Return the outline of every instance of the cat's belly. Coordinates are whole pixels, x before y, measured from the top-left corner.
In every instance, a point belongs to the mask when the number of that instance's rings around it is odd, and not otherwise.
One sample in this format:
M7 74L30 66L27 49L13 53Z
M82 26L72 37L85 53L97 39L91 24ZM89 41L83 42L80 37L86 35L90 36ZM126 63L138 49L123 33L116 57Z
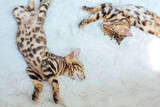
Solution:
M24 57L28 65L29 66L37 72L41 74L43 76L41 69L42 60L46 58L46 54L47 50L46 45L46 37L42 27L30 25L29 24L25 24L21 23L23 24L18 28L17 37L16 39L18 48L21 53Z
M152 20L153 17L149 14L149 11L141 6L128 5L126 6L122 6L117 8L124 12L125 15L127 16L131 16L135 18L136 19L140 18L141 21L147 20L148 21Z

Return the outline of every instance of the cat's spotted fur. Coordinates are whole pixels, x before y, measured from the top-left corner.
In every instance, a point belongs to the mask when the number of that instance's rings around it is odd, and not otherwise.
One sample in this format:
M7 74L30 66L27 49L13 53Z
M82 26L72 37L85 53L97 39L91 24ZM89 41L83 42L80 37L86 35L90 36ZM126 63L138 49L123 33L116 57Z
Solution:
M114 37L115 41L116 39L119 45L120 43L123 39L124 38L128 36L132 36L132 35L129 31L130 27L133 26L137 27L143 31L155 35L160 38L160 18L154 13L148 10L141 6L139 6L129 5L116 7L111 5L113 4L109 3L104 3L99 6L94 8L90 7L83 6L82 10L93 12L94 14L92 15L87 19L82 20L79 25L80 28L82 28L86 25L92 22L94 22L103 18L104 20L104 24L102 27L103 30L105 34L108 34L111 38Z
M37 12L35 13L30 12L34 10L34 0L29 0L29 4L26 6L20 6L16 7L13 11L13 13L16 19L18 25L17 36L16 38L18 49L24 57L27 63L27 72L29 76L32 80L34 85L34 91L32 97L33 102L34 101L38 101L37 100L42 89L42 80L47 80L51 83L53 90L53 98L55 103L59 103L60 100L59 95L59 86L57 78L57 76L65 74L73 78L76 78L81 80L85 78L84 69L83 65L79 60L80 49L77 49L68 55L64 57L58 56L50 52L49 51L46 46L46 36L44 32L43 26L46 16L47 11L52 1L53 0L41 0L41 3Z

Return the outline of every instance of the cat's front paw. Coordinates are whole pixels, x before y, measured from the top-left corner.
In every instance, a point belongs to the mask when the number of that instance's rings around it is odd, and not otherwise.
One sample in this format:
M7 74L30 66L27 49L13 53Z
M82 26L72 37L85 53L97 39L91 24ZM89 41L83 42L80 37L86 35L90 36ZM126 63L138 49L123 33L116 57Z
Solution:
M82 10L86 11L87 10L87 6L82 6Z
M56 93L53 95L53 99L56 104L59 104L60 103L60 99L58 94L57 96Z
M32 99L35 103L38 99L38 98L35 92L32 94Z
M86 20L82 20L79 24L78 26L79 28L83 28L85 26L84 21Z

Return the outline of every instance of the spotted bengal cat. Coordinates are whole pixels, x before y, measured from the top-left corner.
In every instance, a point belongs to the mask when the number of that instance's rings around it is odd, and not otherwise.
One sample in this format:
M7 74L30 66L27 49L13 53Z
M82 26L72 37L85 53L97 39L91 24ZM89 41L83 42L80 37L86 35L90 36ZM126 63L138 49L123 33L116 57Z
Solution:
M41 1L38 11L34 13L30 11L34 11L34 0L29 0L29 2L27 6L19 6L15 8L14 7L13 13L15 17L18 24L18 29L16 38L18 49L24 57L26 61L28 66L27 68L27 72L29 76L32 80L34 85L34 91L32 95L32 100L36 102L42 89L42 80L48 80L52 86L53 90L53 99L55 103L59 103L60 100L59 95L59 86L57 78L57 76L62 75L67 75L71 77L72 78L80 79L81 80L85 78L84 70L84 66L83 65L79 59L80 49L77 49L68 55L64 57L58 56L50 52L49 51L46 46L46 36L44 32L43 26L46 16L47 11L51 4L52 0L41 0L40 3Z
M85 11L89 11L95 13L92 15L87 19L82 20L79 24L79 27L82 28L86 25L92 22L94 22L103 18L104 22L102 29L104 33L109 35L112 38L112 37L118 42L119 46L124 37L131 37L132 35L129 30L131 26L133 26L137 27L143 31L155 35L159 38L160 38L160 18L154 13L148 10L141 6L139 6L129 5L116 7L111 5L113 4L110 3L104 3L99 6L94 8L92 7L83 6L82 9Z

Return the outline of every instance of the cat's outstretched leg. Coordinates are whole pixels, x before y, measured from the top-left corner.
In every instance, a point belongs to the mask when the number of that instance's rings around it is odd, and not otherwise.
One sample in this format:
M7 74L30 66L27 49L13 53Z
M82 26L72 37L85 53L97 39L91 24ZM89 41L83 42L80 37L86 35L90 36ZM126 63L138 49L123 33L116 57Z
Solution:
M44 60L42 66L42 70L44 75L50 83L52 87L53 93L53 99L56 104L58 104L60 102L59 91L59 85L58 81L56 77L56 67L55 67L53 63L52 65L52 62L48 60Z
M34 11L34 7L35 9L34 4L34 0L29 0L28 5L26 6L18 6L14 8L13 13L15 17L17 22L20 23L20 22L22 18L23 17L24 17L23 13L26 12Z
M104 3L96 7L90 7L84 6L83 5L82 10L87 11L94 12L92 13L97 13L97 12L102 10L103 9L108 6L112 6L112 4L110 3Z
M52 0L40 0L41 3L37 14L38 14L38 18L37 21L38 23L43 25L46 18L46 16L48 9L50 6L52 2Z
M82 28L86 25L90 23L94 22L103 18L106 14L106 12L103 12L101 11L92 15L87 19L82 20L79 24L78 27L81 28Z
M42 79L42 77L37 73L29 67L27 67L27 72L30 78L31 78L34 85L34 90L32 95L32 99L33 101L37 101L40 93L42 89L43 85L41 81Z
M86 25L90 23L94 22L103 18L107 13L105 11L101 11L92 15L87 19L82 20L79 24L78 27L81 28L82 28Z
M94 22L101 19L105 17L106 18L110 19L115 17L117 15L114 14L110 16L111 11L114 11L112 6L109 5L105 8L104 8L100 11L96 13L95 13L92 15L87 19L85 19L80 22L78 27L81 28L82 28L86 25L90 23Z

